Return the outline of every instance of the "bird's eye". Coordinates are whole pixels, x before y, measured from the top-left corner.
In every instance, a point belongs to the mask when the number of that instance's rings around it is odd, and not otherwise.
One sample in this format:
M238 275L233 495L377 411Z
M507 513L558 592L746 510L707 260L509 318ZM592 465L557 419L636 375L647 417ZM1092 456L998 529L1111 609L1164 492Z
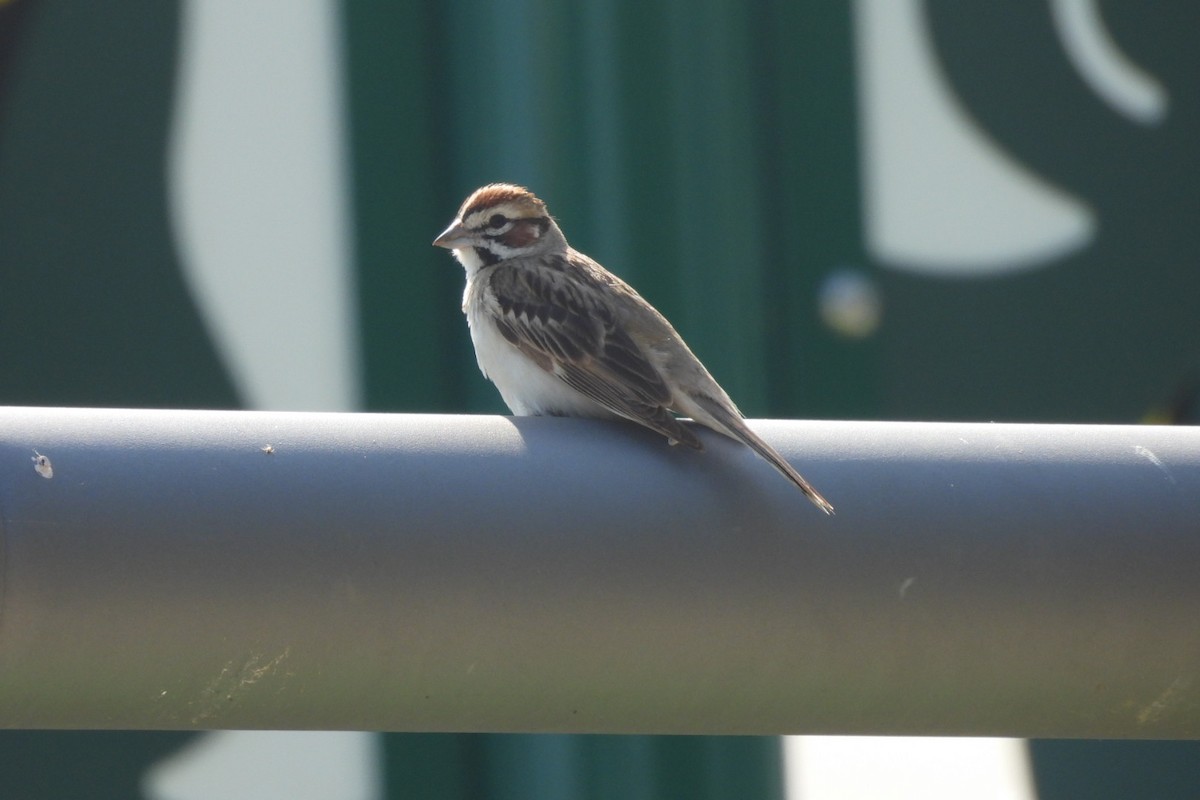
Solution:
M502 214L497 213L497 214L492 215L488 221L488 227L492 229L497 229L502 227L509 222L507 217Z

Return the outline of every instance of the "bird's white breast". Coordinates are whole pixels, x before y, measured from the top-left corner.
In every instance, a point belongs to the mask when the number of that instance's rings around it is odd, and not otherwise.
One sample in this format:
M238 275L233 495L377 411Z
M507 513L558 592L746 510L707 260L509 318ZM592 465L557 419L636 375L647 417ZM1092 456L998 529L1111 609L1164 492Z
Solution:
M517 416L553 415L611 418L613 414L542 368L508 341L499 331L492 316L494 304L488 304L482 295L485 286L487 271L469 271L463 304L479 367L485 376L495 384L507 406Z

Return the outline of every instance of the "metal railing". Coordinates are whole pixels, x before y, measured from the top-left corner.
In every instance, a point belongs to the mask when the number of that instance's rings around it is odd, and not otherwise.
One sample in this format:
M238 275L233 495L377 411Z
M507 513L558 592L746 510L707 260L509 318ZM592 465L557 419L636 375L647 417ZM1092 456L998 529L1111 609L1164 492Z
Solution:
M758 421L753 424L837 506L828 518L747 449L704 431L705 453L673 447L631 425L579 420L460 416L0 408L0 726L32 728L230 728L687 733L853 733L1175 738L1200 736L1200 429L1110 426Z

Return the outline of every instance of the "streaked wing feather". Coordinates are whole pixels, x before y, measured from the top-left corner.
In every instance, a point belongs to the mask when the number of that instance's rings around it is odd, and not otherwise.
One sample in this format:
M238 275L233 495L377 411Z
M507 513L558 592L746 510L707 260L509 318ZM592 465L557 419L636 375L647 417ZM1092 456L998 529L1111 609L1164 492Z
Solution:
M525 264L518 267L500 264L489 277L490 285L499 307L498 326L503 336L544 369L610 411L652 429L673 440L701 449L700 439L670 413L671 391L660 373L631 338L615 324L613 313L598 295L593 295L571 281L590 281L588 273L573 272L570 282L556 269Z
M698 436L681 422L664 406L642 401L629 393L620 391L619 385L584 367L570 364L560 364L555 373L570 386L617 414L647 427L667 437L673 442L682 443L699 450L704 448Z

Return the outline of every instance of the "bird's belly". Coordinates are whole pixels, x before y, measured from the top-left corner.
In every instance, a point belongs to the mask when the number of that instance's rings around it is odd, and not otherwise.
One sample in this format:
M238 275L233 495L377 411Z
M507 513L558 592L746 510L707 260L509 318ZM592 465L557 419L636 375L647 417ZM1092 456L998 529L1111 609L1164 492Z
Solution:
M479 367L485 376L494 383L506 404L515 416L549 415L612 418L614 414L543 369L506 340L490 320L469 313L468 321Z

